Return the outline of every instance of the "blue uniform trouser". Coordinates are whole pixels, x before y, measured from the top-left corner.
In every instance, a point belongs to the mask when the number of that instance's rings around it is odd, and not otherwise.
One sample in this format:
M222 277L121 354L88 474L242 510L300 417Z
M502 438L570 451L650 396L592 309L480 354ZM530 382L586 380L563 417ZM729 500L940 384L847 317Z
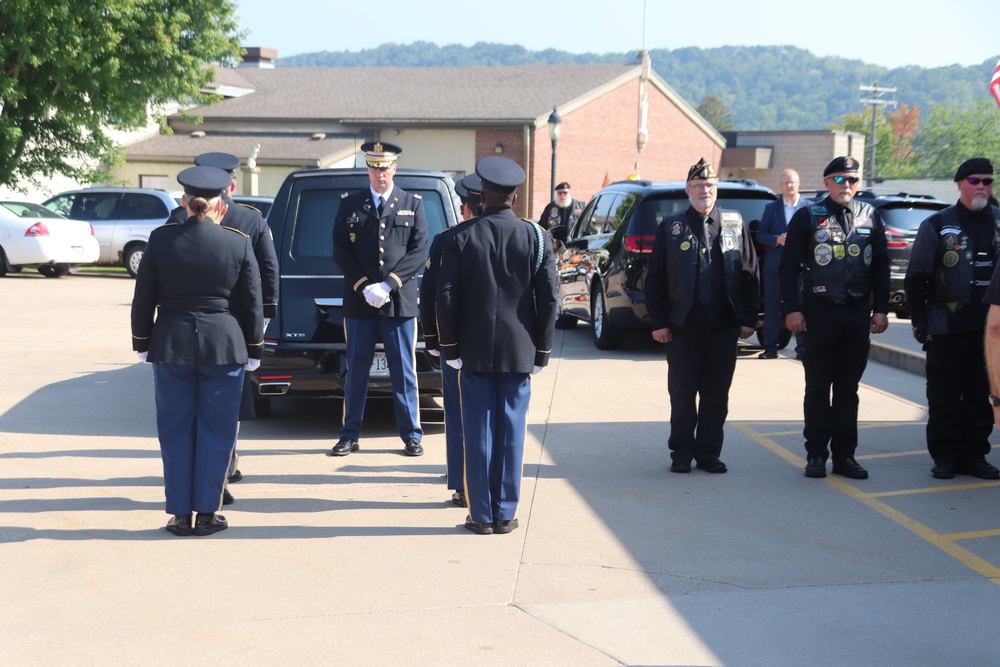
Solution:
M446 466L447 488L453 490L464 490L464 460L461 400L459 389L458 371L444 362L441 366L446 444Z
M530 399L530 376L526 373L475 373L462 370L459 374L465 448L465 491L471 518L474 522L490 524L514 519L519 499L527 411Z
M163 462L167 514L184 515L194 512L213 513L221 507L222 495L236 436L244 370L243 364L198 367L178 364L153 363L153 372L157 427Z
M343 426L338 434L342 438L359 439L366 403L370 370L375 351L377 339L381 335L390 374L398 432L404 443L411 439L422 440L422 429L420 424L415 361L416 318L377 317L367 319L345 318L344 322L347 345L347 372L345 393Z

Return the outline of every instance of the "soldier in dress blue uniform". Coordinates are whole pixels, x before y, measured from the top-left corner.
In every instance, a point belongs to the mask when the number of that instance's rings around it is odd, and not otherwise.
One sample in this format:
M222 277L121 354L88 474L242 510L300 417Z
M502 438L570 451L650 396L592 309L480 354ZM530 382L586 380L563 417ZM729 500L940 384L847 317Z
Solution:
M833 457L832 472L852 479L868 479L868 472L853 458L858 444L858 387L867 363L871 333L879 334L886 330L890 279L885 231L877 212L870 205L854 200L860 180L858 176L859 162L849 155L831 160L823 174L829 195L796 212L789 223L784 251L779 267L782 297L786 304L786 325L790 332L804 332L803 364L805 373L804 436L807 456L806 477L825 478L827 457Z
M228 172L212 167L191 167L178 174L178 182L185 188L184 202L190 216L186 223L169 222L152 232L137 275L131 314L133 347L141 360L152 363L159 439L163 461L167 513L174 515L166 529L177 535L207 535L227 528L226 519L215 512L221 507L223 490L235 443L244 370L258 367L263 345L263 322L260 275L247 234L219 225L227 210L221 195L232 179Z
M347 346L347 369L343 422L338 441L327 455L345 456L359 449L359 439L367 395L369 375L378 337L382 339L390 373L398 432L404 444L404 453L409 456L423 455L415 363L416 321L418 315L416 275L426 261L428 236L426 218L421 198L393 185L397 159L402 150L399 146L385 142L367 142L360 147L365 152L370 184L370 190L343 195L333 227L334 259L344 275L345 290L343 300L345 333Z
M465 449L465 488L469 514L464 527L478 534L508 533L518 527L516 513L519 497L526 417L530 396L530 376L548 365L557 311L556 268L550 239L539 225L521 220L511 209L516 199L515 190L526 180L523 168L507 158L492 155L477 162L476 172L482 181L483 214L451 231L443 247L438 286L437 309L440 351L447 364L458 370Z
M671 451L671 472L690 473L693 459L699 468L711 473L726 473L728 468L720 459L728 407L728 395L736 365L738 338L748 338L755 330L760 283L755 249L739 212L722 210L716 206L718 180L713 167L702 159L689 169L686 188L690 204L686 210L673 214L661 222L656 232L645 288L646 303L651 318L653 339L666 345L671 412L668 445Z
M458 371L446 363L441 366L446 442L446 468L447 488L454 490L451 502L462 507L467 506L464 488L463 443L461 409L458 381ZM441 231L433 240L421 284L422 297L420 301L421 325L428 353L437 358L440 354L438 347L436 298L440 261L445 241L457 226ZM477 174L469 174L454 185L461 202L461 213L463 221L471 220L481 212L481 182Z
M264 320L264 330L275 315L278 298L278 264L272 234L260 211L251 206L237 204L230 198L236 187L234 172L242 165L240 159L235 155L219 152L211 152L198 155L194 161L196 166L209 166L221 169L231 174L231 182L223 192L223 200L227 207L223 225L237 229L248 235L251 240L261 276ZM253 388L249 373L245 374L240 410L240 420L254 419ZM234 483L244 478L238 467L239 453L235 451L227 482ZM170 217L174 222L185 223L189 216L184 206L174 209ZM224 504L231 504L234 500L227 488L224 493Z

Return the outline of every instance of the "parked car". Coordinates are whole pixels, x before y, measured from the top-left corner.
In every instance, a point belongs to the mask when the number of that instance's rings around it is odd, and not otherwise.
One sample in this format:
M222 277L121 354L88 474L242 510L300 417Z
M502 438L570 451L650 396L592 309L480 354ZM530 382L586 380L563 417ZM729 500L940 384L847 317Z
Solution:
M902 192L889 195L865 190L861 190L854 196L857 200L869 203L877 210L885 227L890 265L890 308L899 318L909 318L909 310L907 306L903 284L913 243L920 225L930 215L951 205L932 196L910 194Z
M43 202L44 206L66 217L89 222L93 227L100 246L100 257L98 262L104 264L123 264L131 275L135 277L151 231L167 221L172 210L180 205L180 199L163 190L113 187L96 187L60 193Z
M273 398L286 396L293 397L343 398L346 379L346 347L342 308L344 288L343 274L333 259L332 227L342 199L350 193L370 188L367 168L305 170L294 172L287 177L277 195L267 220L272 232L278 257L280 297L276 316L265 333L264 352L261 366L252 376L254 401L258 417L268 416ZM422 198L427 219L429 239L459 221L457 200L452 179L442 172L399 169L394 178L395 185ZM420 396L441 396L440 362L425 351L422 336L418 336L415 360ZM382 345L380 340L370 373L369 396L391 397L392 390Z
M595 345L600 349L613 349L619 346L626 330L649 329L651 323L645 302L644 285L657 227L667 216L686 209L689 204L684 182L653 182L640 180L610 183L595 195L571 229L556 225L550 232L558 244L557 258L560 312L556 327L570 328L580 321L592 323ZM719 181L717 206L725 209L738 210L751 233L755 235L765 206L777 197L772 191L749 180ZM783 329L779 344L785 346L791 334Z
M243 195L233 195L231 198L235 203L251 207L260 211L265 220L273 204L274 198L270 197Z
M0 277L9 272L18 272L25 268L36 268L43 276L56 278L66 275L78 265L97 262L99 255L99 245L93 228L88 222L68 219L37 204L17 201L0 201Z

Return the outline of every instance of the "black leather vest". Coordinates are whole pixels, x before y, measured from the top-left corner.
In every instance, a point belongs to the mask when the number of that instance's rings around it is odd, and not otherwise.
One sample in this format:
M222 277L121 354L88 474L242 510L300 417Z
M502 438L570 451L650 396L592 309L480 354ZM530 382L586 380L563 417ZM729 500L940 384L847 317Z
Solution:
M977 282L976 270L978 250L975 237L963 229L957 208L953 205L941 211L938 221L939 225L935 230L938 239L935 260L935 267L929 295L930 301L954 312L970 302L973 296L973 288ZM981 249L985 252L990 252L985 270L981 271L982 278L987 284L992 273L992 265L1000 250L1000 223L994 226L993 249ZM993 207L989 207L995 219L1000 210Z
M841 303L850 298L858 299L866 297L870 290L870 267L873 250L870 237L875 221L873 208L869 204L852 201L849 205L854 215L854 225L849 234L845 232L837 218L828 211L824 201L809 207L810 223L803 281L803 295L808 298L817 298Z
M688 224L685 211L671 215L664 220L667 241L666 245L667 257L666 262L669 291L667 295L667 319L673 325L682 327L694 302L698 270L699 254L703 252L711 253L711 248L702 248L702 244ZM742 317L741 281L742 271L742 243L743 221L738 211L725 211L720 209L721 225L718 241L722 254L726 289L728 300L738 320Z

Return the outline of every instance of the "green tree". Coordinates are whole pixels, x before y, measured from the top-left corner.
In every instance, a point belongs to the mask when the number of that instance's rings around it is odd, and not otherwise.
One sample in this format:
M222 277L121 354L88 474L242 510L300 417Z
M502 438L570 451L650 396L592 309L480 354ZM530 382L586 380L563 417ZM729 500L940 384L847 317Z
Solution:
M969 110L932 106L915 140L915 147L921 175L927 178L952 178L958 165L968 158L980 156L996 161L1000 154L1000 113L993 101L979 103Z
M199 92L214 78L214 70L205 64L233 65L240 56L234 1L226 0L46 0L42 2L0 0L0 185L17 188L22 181L36 185L43 179L59 173L83 181L95 178L97 160L116 165L121 158L109 131L134 129L145 124L150 111L170 102L191 103L214 99Z
M913 148L920 111L918 107L911 107L903 103L894 111L886 113L883 107L876 107L875 118L875 173L870 175L874 178L905 179L918 177L920 169ZM844 116L842 123L838 125L832 125L827 128L864 134L866 150L864 164L866 172L870 163L872 110L868 109Z
M698 106L696 110L717 130L721 132L734 130L734 117L728 106L718 97L713 95L705 98Z

